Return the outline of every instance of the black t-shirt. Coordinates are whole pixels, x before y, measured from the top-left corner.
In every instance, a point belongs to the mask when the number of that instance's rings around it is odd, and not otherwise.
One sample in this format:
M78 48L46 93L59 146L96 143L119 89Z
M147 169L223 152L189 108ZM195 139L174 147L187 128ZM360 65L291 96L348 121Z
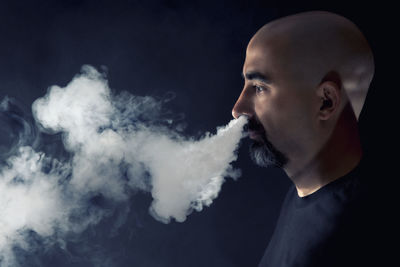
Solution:
M376 201L368 179L370 177L363 167L363 159L356 167L344 176L333 181L308 196L299 197L294 184L290 187L282 206L280 215L273 235L261 261L258 267L304 267L319 266L323 267L334 266L371 266L375 263L383 267L382 251L378 251L386 245L382 243L382 234L380 221L382 217L379 213L379 205L374 205Z

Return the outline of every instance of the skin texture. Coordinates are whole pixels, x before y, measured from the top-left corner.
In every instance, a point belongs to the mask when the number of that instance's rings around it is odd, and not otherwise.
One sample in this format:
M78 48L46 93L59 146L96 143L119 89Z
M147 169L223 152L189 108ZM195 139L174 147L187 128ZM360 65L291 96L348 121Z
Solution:
M336 14L322 11L313 11L297 14L275 20L265 25L253 36L248 45L243 69L244 87L232 111L232 115L236 118L244 114L261 127L257 130L250 128L249 135L255 142L262 143L267 139L277 151L286 157L286 162L281 166L295 184L300 197L309 195L328 183L344 175L353 169L361 159L362 154L357 121L374 73L374 65L372 52L366 40L358 28L350 21Z

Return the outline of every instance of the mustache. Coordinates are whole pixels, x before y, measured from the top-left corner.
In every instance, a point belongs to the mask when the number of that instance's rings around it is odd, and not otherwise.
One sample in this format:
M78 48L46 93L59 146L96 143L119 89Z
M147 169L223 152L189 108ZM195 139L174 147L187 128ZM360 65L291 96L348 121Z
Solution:
M245 125L244 130L247 131L261 132L265 132L265 130L263 126L260 122L256 117L251 117L250 119L249 117L248 123Z

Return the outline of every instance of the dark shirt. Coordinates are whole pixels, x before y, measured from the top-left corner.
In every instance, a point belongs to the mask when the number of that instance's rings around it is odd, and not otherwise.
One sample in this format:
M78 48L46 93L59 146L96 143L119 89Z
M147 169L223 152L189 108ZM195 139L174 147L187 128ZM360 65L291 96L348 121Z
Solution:
M377 220L379 206L373 205L374 200L367 174L363 166L363 160L361 160L357 167L345 175L329 183L310 195L300 198L294 185L290 187L282 206L280 215L273 235L261 261L258 267L302 267L319 266L323 267L334 266L370 266L374 262L380 266L382 262L381 255L376 249L385 245L379 243L380 241Z

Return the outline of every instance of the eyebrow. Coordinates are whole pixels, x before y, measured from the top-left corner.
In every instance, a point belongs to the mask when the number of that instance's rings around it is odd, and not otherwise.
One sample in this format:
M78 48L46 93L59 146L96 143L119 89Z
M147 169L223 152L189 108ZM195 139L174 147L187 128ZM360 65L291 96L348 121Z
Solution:
M271 84L272 83L270 78L269 78L263 74L259 72L254 72L248 72L245 74L242 73L241 75L244 79L251 80L258 80L267 84Z

